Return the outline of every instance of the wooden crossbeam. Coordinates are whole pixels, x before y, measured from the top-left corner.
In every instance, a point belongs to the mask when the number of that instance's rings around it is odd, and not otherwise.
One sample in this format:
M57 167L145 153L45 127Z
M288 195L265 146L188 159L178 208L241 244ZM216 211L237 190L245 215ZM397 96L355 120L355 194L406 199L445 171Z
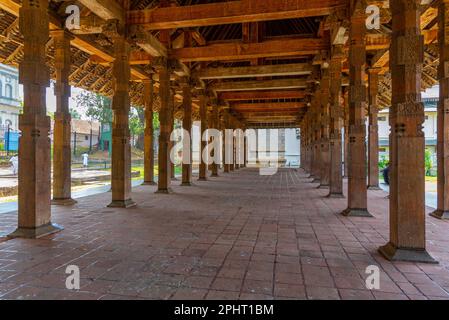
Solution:
M302 99L306 96L304 91L296 90L290 91L256 91L234 92L222 92L218 95L220 99L232 102L233 101L258 100L264 100L287 99Z
M192 47L176 49L171 52L170 57L185 62L215 61L238 60L247 60L259 58L296 56L307 55L313 55L318 54L321 50L325 50L329 49L329 39L325 38L301 38L299 39L287 39L271 40L258 43L249 43L235 42L219 44L214 44L202 47Z
M317 1L303 0L291 0L287 1L273 0L244 0L242 1L235 1L197 5L161 8L132 11L128 12L128 23L133 24L142 25L151 30L184 28L226 24L265 21L330 15L335 8L347 6L347 1L343 0L321 0Z
M243 111L247 110L274 111L278 111L286 109L289 110L296 110L296 112L298 108L302 108L306 106L306 104L302 102L278 102L274 103L236 103L232 105L233 108L239 110Z
M307 84L306 80L302 79L280 79L278 80L252 81L247 81L225 82L216 84L210 87L211 89L217 92L230 91L243 91L266 90L291 89L296 89L307 88Z
M280 76L307 75L312 73L312 65L304 63L302 64L269 65L261 66L238 67L232 68L211 68L203 69L194 74L194 76L204 80L207 79L220 79L243 78L261 77Z
M79 0L80 3L87 8L93 13L101 18L105 20L118 20L121 22L125 21L125 13L123 8L114 0Z

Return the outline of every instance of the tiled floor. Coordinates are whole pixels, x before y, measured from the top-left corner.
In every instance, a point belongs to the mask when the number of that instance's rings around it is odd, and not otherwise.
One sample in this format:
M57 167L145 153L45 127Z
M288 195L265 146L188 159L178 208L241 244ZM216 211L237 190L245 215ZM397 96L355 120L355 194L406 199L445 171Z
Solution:
M248 299L434 299L449 298L449 222L427 218L428 249L440 262L439 266L407 263L390 263L378 255L377 248L388 241L388 202L383 191L369 191L369 210L376 218L347 218L338 214L346 207L346 199L325 199L327 190L317 189L301 170L286 169L273 176L259 176L255 169L245 169L205 182L197 182L195 187L179 187L177 181L172 195L155 195L153 187L144 186L134 189L133 198L139 204L138 208L125 210L105 208L110 198L110 193L83 198L74 208L54 208L54 222L65 226L65 231L44 239L0 241L0 298L7 299ZM81 271L81 291L71 291L65 288L67 265L78 265ZM378 265L381 269L380 290L367 290L365 284L367 265ZM16 214L1 214L0 219L0 235L12 231L16 223Z

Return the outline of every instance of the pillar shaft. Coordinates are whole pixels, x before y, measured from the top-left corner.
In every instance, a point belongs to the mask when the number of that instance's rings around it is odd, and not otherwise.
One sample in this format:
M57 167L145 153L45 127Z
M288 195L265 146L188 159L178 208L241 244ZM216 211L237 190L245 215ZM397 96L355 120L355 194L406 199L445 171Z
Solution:
M312 100L312 120L311 118L312 126L312 143L311 170L311 174L314 178L313 182L320 182L321 164L321 154L320 150L321 130L321 124L320 126L321 118L320 106L321 107L319 96L320 96L320 88L318 85Z
M131 199L131 152L130 139L129 120L130 102L129 91L130 71L129 58L130 46L123 36L117 35L114 40L115 59L113 67L114 87L114 95L112 101L113 120L112 125L112 175L111 179L112 189L112 201L109 207L131 207L136 205Z
M321 127L321 131L320 150L319 148L320 156L320 187L328 188L330 183L330 143L329 139L330 127L330 110L329 106L330 94L330 75L329 68L322 68L321 89L320 101L321 105L321 119L320 123Z
M144 145L144 184L149 185L155 185L154 176L154 138L153 115L153 105L154 97L153 80L151 79L144 82L144 96L145 118Z
M350 28L350 59L349 57L350 71L349 114L349 137L348 192L348 207L342 214L352 216L371 216L367 209L366 165L366 144L365 139L366 135L365 120L366 98L365 73L366 57L366 52L365 43L366 39L365 12L365 1L357 0L352 8L352 12Z
M171 191L170 186L171 181L169 164L170 160L169 150L171 129L171 113L170 92L170 71L166 60L159 66L159 78L160 84L159 91L161 104L159 113L160 127L159 143L158 162L158 188L157 193L168 193Z
M218 129L219 122L218 107L215 103L212 107L211 118L212 121L211 126L212 129ZM214 150L211 156L215 159L214 160L211 166L211 172L212 170L211 176L216 177L218 177L218 168L219 164L215 160L216 157L215 152L219 153L219 150ZM211 138L216 140L216 137ZM216 141L213 142L216 144Z
M379 150L378 127L378 104L377 100L378 88L378 75L379 69L369 69L369 109L368 107L369 114L369 124L368 151L368 188L374 190L379 190Z
M347 90L344 90L343 98L344 102L344 148L343 146L344 154L344 177L346 178L348 177L349 169L349 90L345 89Z
M330 93L331 97L330 102L331 107L330 116L330 171L330 188L329 197L343 197L342 165L342 146L341 135L342 121L343 107L341 104L341 81L343 50L342 47L335 47L330 66L330 76L331 82Z
M191 185L192 179L192 141L191 137L192 131L192 104L191 89L189 83L185 83L182 88L184 116L182 126L183 124L183 129L186 134L188 133L188 136L183 137L184 141L183 152L183 158L184 156L184 152L188 152L188 160L190 161L183 161L182 170L182 185L188 186ZM185 164L184 162L189 162Z
M392 79L392 104L390 120L391 129L390 142L390 241L387 245L380 248L380 252L388 259L421 262L435 262L425 251L426 244L425 233L425 184L424 161L425 138L422 128L424 121L424 106L421 100L421 76L424 52L424 43L420 28L420 0L391 0L390 5L392 12L392 28L391 59L390 64Z
M208 127L207 120L207 99L206 95L203 91L200 96L200 159L199 176L199 180L207 180L207 164L204 160L203 154L204 154L207 148L207 140L203 139L207 130L207 125Z
M69 100L71 93L71 88L69 84L69 79L71 63L70 41L71 37L65 30L55 30L50 33L54 41L55 55L55 69L56 81L54 89L56 98L56 110L54 118L54 130L53 139L54 143L53 152L53 199L52 203L58 205L70 205L76 203L71 197L71 116L69 110Z
M51 213L50 202L51 198L50 157L50 141L49 137L50 125L50 119L46 114L46 89L49 85L50 76L49 69L46 65L46 46L49 36L48 0L33 1L29 0L23 0L19 16L19 27L24 40L23 59L19 66L19 78L24 90L24 100L23 113L19 117L19 126L21 133L19 148L18 218L18 229L9 236L12 237L38 238L61 229L51 224Z
M439 7L439 38L440 54L439 77L440 98L439 101L437 116L437 159L438 173L437 192L438 196L437 205L437 210L431 215L441 219L449 219L449 67L449 1L445 0L440 2Z

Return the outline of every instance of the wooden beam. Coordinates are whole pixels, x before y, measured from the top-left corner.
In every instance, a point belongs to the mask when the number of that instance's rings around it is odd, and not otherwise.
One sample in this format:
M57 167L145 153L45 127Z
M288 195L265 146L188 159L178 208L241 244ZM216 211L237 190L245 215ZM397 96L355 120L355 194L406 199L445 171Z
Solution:
M105 20L118 20L121 22L125 22L125 13L123 8L114 0L79 0L80 3L87 8L94 14Z
M197 5L161 8L131 11L128 14L128 24L144 25L147 29L154 30L184 28L237 23L252 22L298 18L321 16L329 15L336 7L343 7L347 5L347 0L322 0L318 1L302 0L291 0L287 1L273 0L245 0L241 1L235 1Z
M201 79L220 79L243 78L264 77L279 76L307 75L312 73L312 66L309 64L301 64L270 65L262 66L251 66L247 67L225 68L213 68L203 69L192 75Z
M257 100L265 100L288 99L300 99L305 98L305 91L293 90L291 91L256 91L234 92L223 92L219 94L219 98L223 100L230 101L234 101Z
M217 92L230 91L242 91L265 90L290 89L294 89L307 88L307 83L305 79L280 79L278 80L255 81L227 82L219 83L212 86L211 85L211 89Z
M271 40L258 43L249 43L235 42L219 44L214 44L202 47L193 47L176 49L171 52L170 57L185 62L214 61L239 60L247 60L259 58L274 57L282 57L304 55L313 55L318 54L321 50L325 50L329 49L329 40L325 38L307 38L291 39L287 39Z
M284 109L291 110L296 110L296 112L298 108L302 108L306 106L307 105L303 102L278 102L274 103L236 103L232 105L232 108L243 112L247 110L274 111L272 112L283 111Z

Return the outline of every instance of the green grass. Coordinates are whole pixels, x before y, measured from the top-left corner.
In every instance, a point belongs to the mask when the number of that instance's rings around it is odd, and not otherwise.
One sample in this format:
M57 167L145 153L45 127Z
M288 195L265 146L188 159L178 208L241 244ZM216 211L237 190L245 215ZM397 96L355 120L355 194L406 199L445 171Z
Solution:
M134 166L130 169L133 171L140 171L140 176L135 178L136 179L143 179L144 177L144 167L142 166ZM180 166L176 166L175 169L175 174L178 175L182 174L182 167ZM154 175L157 176L158 174L158 167L156 164L154 167Z

